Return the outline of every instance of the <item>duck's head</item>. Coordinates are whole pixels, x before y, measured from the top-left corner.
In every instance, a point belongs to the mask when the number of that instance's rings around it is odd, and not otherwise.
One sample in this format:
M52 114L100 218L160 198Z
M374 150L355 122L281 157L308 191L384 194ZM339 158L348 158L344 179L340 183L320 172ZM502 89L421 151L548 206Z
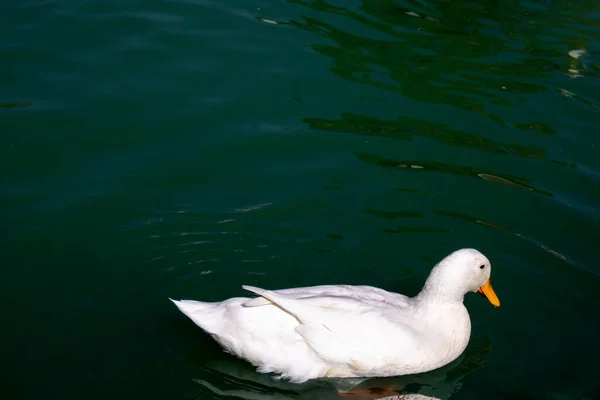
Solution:
M481 253L474 249L461 249L452 253L439 262L433 269L430 274L420 295L427 298L441 298L448 301L461 301L466 293L471 292L478 292L488 299L489 302L496 307L500 307L500 302L491 285L490 279L491 273L491 265L489 260Z

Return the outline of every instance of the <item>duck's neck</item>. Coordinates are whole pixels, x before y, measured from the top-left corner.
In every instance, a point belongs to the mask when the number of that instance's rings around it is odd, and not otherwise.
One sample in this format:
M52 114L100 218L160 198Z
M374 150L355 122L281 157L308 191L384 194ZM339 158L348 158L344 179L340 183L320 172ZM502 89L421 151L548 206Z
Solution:
M463 304L464 294L465 294L463 290L459 290L455 282L449 282L443 275L439 269L434 269L429 276L424 285L420 293L416 296L416 300L421 304Z

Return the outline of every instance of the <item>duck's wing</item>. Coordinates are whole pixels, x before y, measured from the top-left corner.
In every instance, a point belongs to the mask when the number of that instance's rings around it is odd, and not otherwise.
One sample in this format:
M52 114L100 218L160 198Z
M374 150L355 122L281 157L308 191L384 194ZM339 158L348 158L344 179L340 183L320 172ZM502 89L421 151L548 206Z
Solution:
M316 354L334 368L341 366L348 368L363 376L370 375L370 371L379 373L387 365L395 365L402 361L395 358L400 355L410 361L412 354L418 346L418 333L402 318L404 313L408 314L408 306L403 308L383 301L371 300L354 292L355 296L333 295L323 295L322 290L319 295L296 298L288 294L247 286L243 286L247 290L254 292L296 318L299 324L296 330Z
M276 294L284 296L289 299L301 300L304 299L316 299L326 297L339 297L352 298L364 302L386 302L401 307L408 307L410 299L403 295L386 291L382 289L370 286L338 285L318 285L320 286L301 287L276 290L270 291ZM247 300L243 306L250 307L263 306L273 303L265 297L261 296Z

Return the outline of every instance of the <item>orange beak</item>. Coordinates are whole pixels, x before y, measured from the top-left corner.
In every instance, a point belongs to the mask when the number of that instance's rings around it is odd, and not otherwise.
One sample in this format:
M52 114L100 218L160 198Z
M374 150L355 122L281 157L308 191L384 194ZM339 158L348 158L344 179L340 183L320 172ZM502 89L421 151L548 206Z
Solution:
M498 298L491 285L491 282L489 278L486 283L481 287L477 291L490 301L489 302L496 307L500 307L500 302Z

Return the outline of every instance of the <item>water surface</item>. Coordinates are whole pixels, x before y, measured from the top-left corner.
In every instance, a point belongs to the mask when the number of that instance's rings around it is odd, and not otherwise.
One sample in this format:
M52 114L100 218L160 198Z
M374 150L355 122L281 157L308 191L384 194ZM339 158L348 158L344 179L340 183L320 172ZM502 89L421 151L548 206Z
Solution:
M376 387L391 386L444 399L563 398L591 399L599 397L597 323L600 307L598 254L600 175L598 132L600 118L600 9L596 1L303 1L37 1L5 3L1 14L0 165L2 264L0 285L5 301L1 350L4 356L3 389L10 399L131 398L336 398L329 383L316 382L299 387L272 380L226 354L168 302L167 297L214 301L244 294L241 284L272 288L334 283L367 284L412 295L417 293L432 266L452 250L475 246L492 261L494 286L503 304L497 310L474 294L465 298L473 322L472 342L461 360L434 373L365 384Z

